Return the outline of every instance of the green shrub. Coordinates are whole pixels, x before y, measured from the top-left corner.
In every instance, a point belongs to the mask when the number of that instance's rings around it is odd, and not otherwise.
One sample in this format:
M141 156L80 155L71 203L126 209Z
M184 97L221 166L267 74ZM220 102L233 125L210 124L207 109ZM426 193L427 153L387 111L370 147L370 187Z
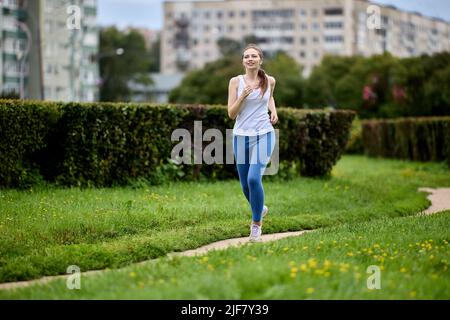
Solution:
M61 114L59 105L54 103L30 101L25 102L18 100L0 100L0 186L5 186L21 188L26 188L35 183L42 182L43 178L40 175L40 167L44 173L47 167L43 156L43 154L39 152L48 148L48 144L51 139L52 129L55 128Z
M450 138L449 129L450 117L419 117L417 118L402 118L386 120L366 120L362 121L363 133L363 141L365 152L368 156L407 159L418 161L442 161L446 159L450 162L450 150L449 152Z
M235 164L219 164L177 165L170 161L172 149L177 142L171 142L172 131L183 128L190 133L192 140L191 154L193 154L194 123L201 120L202 136L207 129L214 128L219 130L225 139L227 129L232 129L234 121L228 118L226 107L218 105L164 105L121 103L51 103L0 100L0 147L2 159L0 174L1 179L0 186L7 187L27 186L41 180L69 186L107 186L148 183L155 184L181 180L200 180L237 178ZM355 112L343 110L303 110L288 108L278 108L280 122L275 126L279 131L279 157L284 176L292 175L292 169L303 176L323 176L328 174L344 151ZM204 149L211 141L202 141ZM226 144L223 144L223 155L226 156Z

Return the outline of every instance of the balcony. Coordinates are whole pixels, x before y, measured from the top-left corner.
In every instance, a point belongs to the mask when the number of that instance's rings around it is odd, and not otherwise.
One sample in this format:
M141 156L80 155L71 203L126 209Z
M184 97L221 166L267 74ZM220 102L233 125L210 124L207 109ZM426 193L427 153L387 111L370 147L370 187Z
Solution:
M7 38L8 37L12 38L27 39L27 34L22 31L19 30L15 31L7 30L3 30L2 34L3 38Z
M7 7L3 7L3 14L6 16L13 16L19 20L20 21L25 21L27 17L27 12L24 10L19 8L15 9L12 9Z

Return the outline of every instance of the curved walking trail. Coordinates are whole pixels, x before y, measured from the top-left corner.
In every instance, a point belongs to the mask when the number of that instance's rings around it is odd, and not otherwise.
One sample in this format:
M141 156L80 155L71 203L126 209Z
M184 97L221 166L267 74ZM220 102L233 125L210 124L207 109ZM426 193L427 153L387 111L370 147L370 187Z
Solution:
M427 197L431 202L431 206L425 210L418 213L418 215L428 215L443 211L450 209L450 188L419 188L418 191L430 193ZM192 256L205 254L211 250L221 250L246 244L248 243L248 237L242 237L240 238L228 239L212 243L195 249L179 252L170 253L166 256L172 257L177 256ZM37 284L42 284L58 278L65 278L70 275L60 275L58 276L49 276L34 280L4 283L0 284L0 289L11 289L25 287ZM299 236L305 233L315 231L313 230L302 230L304 231L289 232L261 235L262 242L266 242L273 241L292 236ZM104 270L96 270L92 271L83 272L82 275L90 275L105 272ZM161 258L157 258L137 263L135 265L144 264L156 261Z

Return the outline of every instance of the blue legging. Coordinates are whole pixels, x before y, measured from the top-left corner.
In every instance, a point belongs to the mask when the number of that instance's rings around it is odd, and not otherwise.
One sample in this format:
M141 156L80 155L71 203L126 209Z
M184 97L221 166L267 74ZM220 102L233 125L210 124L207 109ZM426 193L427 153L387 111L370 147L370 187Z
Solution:
M262 183L262 176L272 154L275 144L275 132L273 131L257 136L247 136L233 135L233 149L238 173L243 192L251 207L253 221L258 222L261 220L261 216L264 204L264 191Z

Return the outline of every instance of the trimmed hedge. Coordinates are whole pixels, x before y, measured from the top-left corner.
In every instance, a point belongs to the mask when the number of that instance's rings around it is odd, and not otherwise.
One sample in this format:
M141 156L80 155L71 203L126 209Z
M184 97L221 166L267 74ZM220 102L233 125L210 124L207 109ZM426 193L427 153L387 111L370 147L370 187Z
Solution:
M420 161L443 161L446 159L450 169L450 117L419 117L417 118L403 118L384 120L366 120L362 121L363 133L362 131L363 142L366 155L374 157L383 157L405 159Z
M164 180L224 179L237 177L235 165L207 164L193 165L176 165L170 159L172 149L178 142L171 142L171 133L178 128L186 128L191 134L193 146L194 121L202 121L202 132L215 127L226 137L226 130L233 127L234 121L228 118L226 106L208 105L165 105L122 103L53 103L33 101L0 100L0 187L29 187L34 180L23 178L32 176L61 185L74 186L105 186L124 185L141 180L156 184ZM279 108L278 113L280 121L275 127L280 130L279 152L280 158L280 168L295 168L303 176L327 176L344 151L355 112L348 110L302 110L287 108ZM212 142L205 141L203 148ZM226 155L225 144L222 155Z

